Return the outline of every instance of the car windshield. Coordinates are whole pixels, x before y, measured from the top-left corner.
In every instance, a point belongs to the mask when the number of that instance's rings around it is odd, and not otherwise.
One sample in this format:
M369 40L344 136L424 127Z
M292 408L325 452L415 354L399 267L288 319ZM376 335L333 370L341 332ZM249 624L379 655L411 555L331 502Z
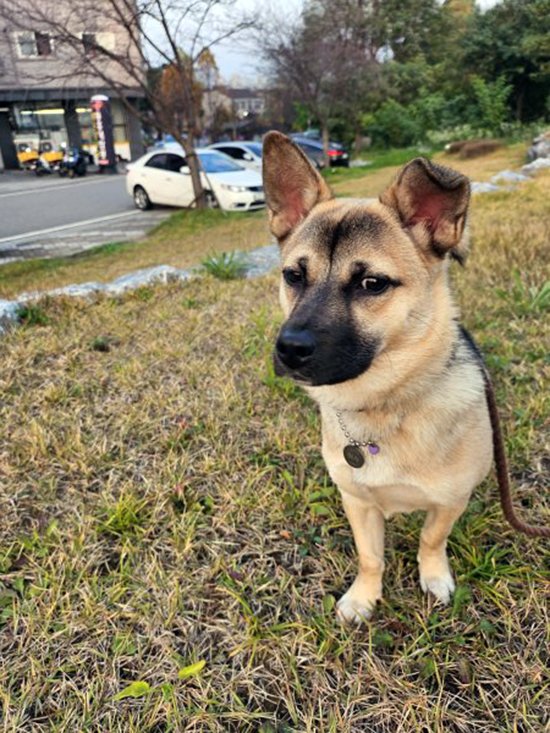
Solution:
M245 147L249 150L255 155L259 157L263 156L262 155L262 145L258 143L246 143Z
M243 168L228 157L221 153L213 152L207 152L203 153L198 153L202 168L205 173L218 173L231 172L243 170Z

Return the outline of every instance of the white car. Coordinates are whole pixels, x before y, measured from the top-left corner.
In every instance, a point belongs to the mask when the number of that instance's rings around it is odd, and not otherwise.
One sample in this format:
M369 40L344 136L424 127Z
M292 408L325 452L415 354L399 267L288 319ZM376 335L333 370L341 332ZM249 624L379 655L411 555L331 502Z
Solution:
M126 186L128 194L132 197L137 208L145 210L156 204L183 207L191 206L195 198L190 173L182 149L178 146L157 149L149 152L127 166ZM200 161L202 183L212 206L218 206L225 210L236 211L249 211L265 207L262 179L258 172L245 169L223 154L214 150L200 148L196 150Z
M254 141L241 141L237 142L225 142L215 143L209 146L209 149L215 149L227 155L244 167L261 172L262 168L262 144Z

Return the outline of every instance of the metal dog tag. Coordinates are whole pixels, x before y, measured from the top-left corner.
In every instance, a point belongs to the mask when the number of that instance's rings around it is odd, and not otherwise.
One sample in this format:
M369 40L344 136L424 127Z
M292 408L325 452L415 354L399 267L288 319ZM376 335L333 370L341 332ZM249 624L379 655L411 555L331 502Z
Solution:
M355 468L359 468L363 466L365 462L365 458L361 449L357 445L349 444L344 447L343 451L344 457L346 461L351 467Z

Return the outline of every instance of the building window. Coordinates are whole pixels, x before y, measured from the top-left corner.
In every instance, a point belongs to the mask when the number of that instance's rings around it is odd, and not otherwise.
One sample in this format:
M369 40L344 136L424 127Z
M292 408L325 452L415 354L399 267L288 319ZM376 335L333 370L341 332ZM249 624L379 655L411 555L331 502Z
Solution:
M109 53L113 53L115 50L115 34L109 32L99 33L83 32L81 35L83 47L85 55L91 58L97 55L97 54L100 49Z
M28 58L50 56L52 53L52 42L49 33L27 31L27 32L16 33L16 37L19 56L23 58Z
M85 55L91 57L95 56L97 48L97 41L95 33L82 33L82 42Z

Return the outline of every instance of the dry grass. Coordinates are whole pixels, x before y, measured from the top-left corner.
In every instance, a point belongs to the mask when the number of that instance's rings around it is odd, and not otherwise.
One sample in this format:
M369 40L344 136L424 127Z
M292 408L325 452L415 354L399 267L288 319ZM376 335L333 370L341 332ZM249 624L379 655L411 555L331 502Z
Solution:
M505 169L519 169L525 162L526 145L522 144L515 144L501 149L482 157L470 160L461 160L455 155L444 153L439 153L433 156L434 160L460 171L473 180L480 181L487 181L496 173ZM338 195L357 197L376 197L392 180L400 166L390 166L372 172L359 179L345 181L345 174L338 170L331 178L336 182L340 176L344 179L332 186Z
M548 578L544 543L516 536L502 520L493 480L480 487L450 540L450 554L459 585L451 608L435 608L419 591L415 558L420 516L398 517L388 523L385 599L372 623L360 629L341 628L334 619L333 604L354 576L355 554L350 530L320 457L316 408L290 383L274 378L269 358L279 317L275 275L258 280L222 283L209 279L172 287L141 290L121 300L104 300L93 305L59 301L41 304L47 325L21 327L1 342L0 462L1 582L0 688L4 732L185 733L393 733L397 732L540 733L548 722ZM546 393L548 321L535 296L548 276L550 174L512 193L475 199L473 222L475 251L468 269L455 274L468 325L480 341L496 379L516 484L516 502L531 520L549 522L548 493L544 494ZM133 681L145 682L141 697L116 700L116 694ZM202 672L179 680L177 671L205 659Z
M52 260L33 260L0 266L0 298L12 298L25 291L48 290L76 282L96 281L107 282L129 271L160 264L188 267L198 264L207 255L213 252L248 250L268 243L270 238L264 213L246 214L239 213L233 214L216 211L200 212L179 211L141 242L111 245L77 256ZM327 177L337 195L363 197L376 197L390 182L400 166L395 165L372 171L333 169ZM514 145L473 161L460 161L454 156L439 154L435 158L457 168L476 180L486 180L495 173L505 168L518 168L525 160L525 145Z

